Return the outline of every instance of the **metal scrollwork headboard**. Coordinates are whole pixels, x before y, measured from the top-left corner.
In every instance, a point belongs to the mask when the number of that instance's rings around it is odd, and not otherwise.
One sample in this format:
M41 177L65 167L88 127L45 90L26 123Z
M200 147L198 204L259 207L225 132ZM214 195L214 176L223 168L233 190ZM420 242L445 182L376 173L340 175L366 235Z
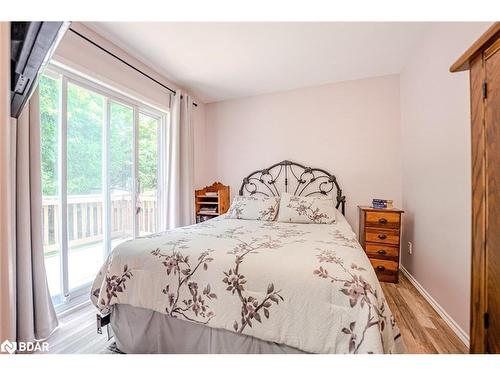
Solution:
M265 196L279 196L282 191L301 196L310 196L316 194L327 195L336 189L336 208L340 210L345 216L345 207L346 197L344 196L335 176L322 169L307 167L297 163L286 160L275 164L267 168L253 172L243 179L239 192L240 197L246 194L252 195L257 194L261 194Z

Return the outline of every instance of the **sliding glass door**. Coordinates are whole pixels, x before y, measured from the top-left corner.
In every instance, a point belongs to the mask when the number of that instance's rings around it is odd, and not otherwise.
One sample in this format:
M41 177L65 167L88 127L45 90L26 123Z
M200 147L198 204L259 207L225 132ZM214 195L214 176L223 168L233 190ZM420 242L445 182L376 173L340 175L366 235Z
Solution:
M138 220L139 232L140 236L158 232L158 190L157 186L159 165L158 160L159 151L158 153L159 136L158 138L159 123L158 119L140 112L139 117L138 140L138 187L140 207L139 206Z
M134 216L136 209L136 200L134 192L134 176L135 172L134 163L135 142L134 141L134 112L133 108L114 102L109 102L110 113L109 130L109 171L110 207L111 247L114 247L120 243L134 237Z
M39 86L40 108L41 161L42 191L42 219L43 227L42 231L45 263L47 275L49 289L55 303L60 303L62 295L61 262L61 256L62 252L60 240L60 195L59 176L60 154L59 150L61 121L61 96L62 78L59 74L48 74L40 77Z
M103 127L105 119L105 98L101 95L70 82L67 85L66 149L66 182L66 198L68 251L67 262L68 287L69 291L73 290L90 282L102 263L104 246L102 226L103 220L104 185L103 176Z
M160 164L158 160L162 127L165 122L165 114L95 87L64 72L55 69L47 72L40 80L40 107L44 250L50 292L56 305L66 302L82 293L87 293L89 286L109 252L121 242L158 231L159 203L160 192L157 185Z

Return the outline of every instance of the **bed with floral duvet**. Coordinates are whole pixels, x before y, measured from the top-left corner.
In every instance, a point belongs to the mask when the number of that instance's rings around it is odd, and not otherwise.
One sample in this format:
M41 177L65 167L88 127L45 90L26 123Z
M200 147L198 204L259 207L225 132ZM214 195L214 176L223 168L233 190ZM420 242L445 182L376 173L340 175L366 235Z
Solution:
M272 221L231 219L227 215L198 224L180 228L126 242L117 246L102 267L93 284L91 296L93 304L103 313L112 313L114 307L125 305L151 310L170 319L174 318L196 325L227 331L294 348L307 353L402 353L404 348L400 334L373 269L350 226L341 214L332 224L303 224Z

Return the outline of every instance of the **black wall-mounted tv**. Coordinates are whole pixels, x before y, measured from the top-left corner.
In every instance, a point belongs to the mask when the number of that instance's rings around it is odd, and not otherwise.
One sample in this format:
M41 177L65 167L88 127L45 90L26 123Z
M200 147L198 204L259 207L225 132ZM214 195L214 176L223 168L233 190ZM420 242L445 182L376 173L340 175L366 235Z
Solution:
M37 84L37 79L49 61L58 44L69 26L69 22L11 22L11 103L11 117L18 118L25 104L26 104Z

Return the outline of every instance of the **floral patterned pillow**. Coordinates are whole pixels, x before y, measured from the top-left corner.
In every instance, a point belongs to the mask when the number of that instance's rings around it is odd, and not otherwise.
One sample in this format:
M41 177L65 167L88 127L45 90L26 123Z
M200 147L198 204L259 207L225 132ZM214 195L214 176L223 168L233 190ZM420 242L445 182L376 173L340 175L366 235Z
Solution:
M275 197L259 197L251 195L253 196L239 196L235 197L227 213L227 218L232 219L260 220L265 221L273 221L275 218L277 213L279 202L279 198Z
M300 223L331 224L336 221L336 209L332 197L317 196L313 197L296 196L286 193L282 193L280 201L278 220L279 222Z

